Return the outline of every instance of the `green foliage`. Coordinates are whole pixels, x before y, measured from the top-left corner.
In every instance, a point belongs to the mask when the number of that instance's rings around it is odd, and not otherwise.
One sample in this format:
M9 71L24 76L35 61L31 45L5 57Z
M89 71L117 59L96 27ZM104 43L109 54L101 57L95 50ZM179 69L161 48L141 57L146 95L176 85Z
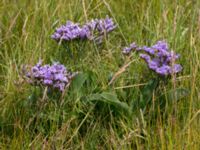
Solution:
M87 95L87 100L90 101L99 101L115 106L118 110L119 111L123 110L124 111L128 114L126 115L130 115L131 113L130 107L125 103L123 102L119 102L121 101L117 98L116 94L109 92L103 92L99 94L99 93L89 95L88 97Z
M139 108L144 109L145 109L152 100L153 94L157 89L159 85L159 79L152 79L146 84L148 85L145 85L141 91L140 99L139 104Z
M73 81L71 86L73 90L73 92L77 92L76 93L80 92L81 88L82 88L84 83L85 83L88 78L88 74L84 73L78 73L80 74L76 75L75 79Z
M0 149L191 149L200 150L199 110L200 64L199 60L200 56L199 48L200 42L199 14L200 2L184 0L177 1L169 0L160 1L156 0L109 0L28 0L12 1L0 0L0 7L0 123ZM142 63L134 52L130 60L121 54L121 48L134 41L141 45L150 45L156 41L163 39L168 41L172 49L181 55L179 63L183 66L183 72L174 77L164 80L151 74L144 63ZM118 28L114 31L104 40L102 45L97 45L92 42L76 41L60 45L49 37L57 27L69 20L83 23L93 18L103 18L108 14L118 24ZM21 66L28 64L35 65L41 57L46 64L56 60L64 64L70 70L79 72L67 90L63 93L49 89L28 85L21 76ZM123 73L118 76L111 86L107 85L112 75L116 73L125 62L135 60Z

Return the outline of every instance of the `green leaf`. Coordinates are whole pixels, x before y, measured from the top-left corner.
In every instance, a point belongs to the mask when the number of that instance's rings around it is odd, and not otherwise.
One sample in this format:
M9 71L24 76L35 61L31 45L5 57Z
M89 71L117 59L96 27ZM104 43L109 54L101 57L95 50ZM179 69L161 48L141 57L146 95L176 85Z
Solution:
M154 90L158 87L159 81L158 79L153 79L149 81L147 85L143 88L142 92L143 96L150 98L152 95Z
M119 100L116 95L116 94L108 92L104 92L100 94L96 93L98 94L92 94L87 97L87 100L92 101L100 101L114 106L125 111L129 114L131 113L131 110L129 106L124 102L119 101Z
M97 94L99 93L95 94L92 94L87 97L88 102L89 101L94 101L102 99L101 98L101 94Z
M77 92L81 90L80 89L84 86L83 85L87 79L88 77L88 75L84 73L79 73L79 74L75 76L74 80L72 82L72 88L75 89L73 90Z
M159 84L159 79L153 79L149 81L147 85L143 88L141 92L143 93L140 95L140 103L139 101L140 108L145 109L146 107L151 101L153 94L153 93L157 88ZM136 104L135 104L133 108L136 107Z

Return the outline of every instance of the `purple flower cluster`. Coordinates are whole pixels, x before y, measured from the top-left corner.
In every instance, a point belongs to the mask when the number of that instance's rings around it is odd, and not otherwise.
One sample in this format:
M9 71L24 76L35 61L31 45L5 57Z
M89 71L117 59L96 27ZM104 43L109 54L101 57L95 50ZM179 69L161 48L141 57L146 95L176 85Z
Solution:
M123 48L122 53L128 55L126 54L130 54L135 48L139 53L140 51L140 57L144 59L148 65L149 68L157 73L161 75L167 75L180 72L182 70L182 66L179 64L175 64L175 61L179 58L179 54L175 54L175 52L170 50L168 44L164 41L158 41L156 44L150 47L145 46L141 47L139 47L134 43L130 44L129 47L127 47Z
M56 29L56 31L51 37L56 40L59 41L61 40L68 41L80 38L80 39L84 39L85 37L85 33L83 29L82 29L78 23L74 23L70 21L67 21L66 25L62 25L62 26Z
M97 40L101 42L101 41L104 35L107 34L115 29L116 27L112 19L107 16L105 19L95 19L81 26L77 23L74 23L70 21L67 21L66 25L62 25L61 27L57 28L55 32L51 37L57 41L63 40L64 41L70 41L76 39L80 39Z
M182 70L182 66L179 64L175 64L175 62L179 57L181 55L175 54L175 52L170 50L168 44L164 41L158 41L156 44L150 47L144 46L136 49L138 50L136 51L145 52L145 53L140 54L140 57L144 59L148 65L149 68L157 73L161 75L168 75L177 73L181 71Z
M132 43L128 46L130 47L124 47L122 51L122 53L127 55L131 53L131 51L137 48L137 46L135 42Z
M26 75L29 79L29 81L31 84L42 85L49 87L51 87L61 90L59 91L64 91L65 87L69 85L72 79L77 73L73 73L68 71L67 70L64 65L58 63L54 63L51 65L43 65L42 67L42 63L41 61L31 68L30 73L29 71Z

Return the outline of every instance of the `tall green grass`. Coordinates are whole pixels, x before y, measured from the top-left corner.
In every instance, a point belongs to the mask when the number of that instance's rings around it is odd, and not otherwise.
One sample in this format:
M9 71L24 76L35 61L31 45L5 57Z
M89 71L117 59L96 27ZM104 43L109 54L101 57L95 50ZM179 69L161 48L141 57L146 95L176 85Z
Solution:
M186 149L196 150L200 149L200 131L199 127L200 121L200 97L199 93L200 81L200 2L189 0L117 0L41 0L9 0L0 0L0 7L0 130L0 149L7 149ZM161 39L166 39L172 49L181 54L180 63L183 67L183 72L175 79L170 79L167 84L163 84L155 91L149 83L151 79L156 77L139 58L135 52L131 60L121 55L121 48L134 41L141 45L150 45ZM93 18L103 18L108 14L118 24L118 28L110 34L101 46L91 42L72 42L68 46L74 55L69 55L66 49L55 42L50 37L56 27L64 23L68 20L78 21L82 23ZM46 63L58 60L72 70L81 72L66 92L62 95L55 92L49 94L43 89L29 85L22 79L22 69L25 64L35 65L40 58ZM111 85L108 84L113 75L126 63L133 61L120 76L119 75ZM181 96L169 96L170 91L177 91L177 89L185 89L189 93ZM161 100L166 103L162 109L157 100ZM144 89L151 94L144 95ZM145 103L150 98L150 105Z

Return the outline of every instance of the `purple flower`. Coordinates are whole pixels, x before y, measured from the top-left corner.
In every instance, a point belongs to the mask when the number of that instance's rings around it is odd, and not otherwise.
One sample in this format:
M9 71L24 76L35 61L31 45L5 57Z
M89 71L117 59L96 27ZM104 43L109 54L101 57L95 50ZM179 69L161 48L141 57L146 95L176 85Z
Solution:
M155 50L154 49L150 47L145 46L141 48L143 49L143 50L149 54L153 54L151 55L155 54Z
M157 43L151 47L154 49L158 49L157 50L161 51L165 50L163 51L169 51L169 49L168 44L164 41L157 41Z
M174 73L178 73L182 71L182 66L178 64L175 63L175 62L180 56L180 55L175 53L175 52L170 50L168 44L164 41L158 41L156 44L150 47L146 46L139 47L134 43L130 44L130 46L128 47L123 48L122 52L124 53L122 54L130 54L133 49L140 53L140 57L145 60L145 61L148 65L149 68L158 74L163 75L169 75Z
M43 82L44 85L52 85L53 83L53 81L48 79L44 79Z
M169 51L169 47L167 43L163 41L158 41L156 44L150 47L144 46L137 49L138 52L143 53L139 55L141 56L139 57L143 58L148 65L149 68L157 73L157 74L162 75L169 75L174 73L178 73L182 71L182 66L179 64L175 64L175 62L180 56L179 54L175 54L175 52L170 50Z
M56 29L55 33L51 36L54 40L59 41L61 40L66 41L70 41L76 39L80 39L85 40L83 39L94 40L100 42L102 41L103 35L107 34L115 29L116 27L112 19L107 16L105 19L94 19L81 26L77 23L74 23L70 21L67 21L67 23Z
M57 28L55 33L51 36L52 38L58 41L62 40L66 40L69 41L75 39L80 38L80 35L82 31L81 26L80 28L79 24L71 22L72 21L67 21L66 25L62 25L61 27Z
M148 65L150 69L155 70L159 67L159 65L157 61L149 61Z
M146 62L150 62L151 59L149 55L145 54L140 54L140 57L144 59Z
M161 75L168 75L171 68L169 67L171 66L165 65L160 66L162 67L156 67L155 69L151 69L156 71L155 72Z
M105 19L99 19L101 20L96 19L97 23L97 26L96 24L98 31L101 33L99 34L108 33L112 31L116 28L116 26L113 21L112 19L107 16Z
M29 82L32 84L34 84L39 85L37 84L43 85L49 87L57 88L58 90L62 91L66 88L65 87L69 85L72 79L77 73L73 73L68 71L65 67L65 66L56 62L51 65L43 65L43 67L41 62L39 62L39 63L32 67L30 71L30 72L27 73L27 77L29 78Z
M122 51L122 53L126 55L131 53L131 51L137 48L137 46L135 42L132 43L128 46L130 47L124 47Z
M181 72L182 70L182 66L179 64L174 64L172 67L172 69L170 71L171 74Z
M122 51L123 54L129 54L130 53L132 49L129 47L124 47Z

